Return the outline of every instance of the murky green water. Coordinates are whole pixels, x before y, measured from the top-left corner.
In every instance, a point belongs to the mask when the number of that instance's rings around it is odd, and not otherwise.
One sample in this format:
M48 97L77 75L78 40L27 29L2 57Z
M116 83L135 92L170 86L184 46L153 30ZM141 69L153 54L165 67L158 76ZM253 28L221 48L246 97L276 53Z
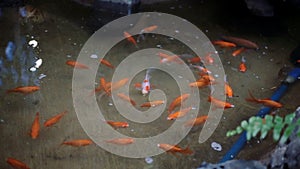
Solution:
M195 168L204 161L213 163L218 162L238 137L227 138L225 135L226 131L233 129L243 120L257 113L260 106L245 101L249 88L257 98L265 98L271 96L274 89L270 89L279 84L277 73L283 66L293 66L288 62L288 57L292 49L296 47L299 34L296 33L299 28L290 15L283 15L282 19L289 32L279 34L275 36L263 36L258 29L252 29L245 20L241 21L241 16L232 18L232 11L226 16L226 10L215 1L175 1L158 4L142 5L140 11L155 11L169 13L182 17L196 25L212 40L218 39L222 35L228 35L246 38L257 43L261 47L258 51L248 50L241 55L246 57L248 69L245 74L237 71L242 56L231 57L232 49L215 47L218 51L229 81L236 96L227 100L234 104L235 108L225 110L221 121L211 138L203 144L198 144L198 138L202 126L194 127L185 139L178 144L182 147L190 146L195 154L188 156L183 155L179 158L167 153L153 157L154 161L151 165L147 164L144 159L133 159L120 157L105 151L96 145L77 148L59 145L65 140L80 139L87 139L88 137L81 127L73 107L72 98L72 79L73 69L65 64L68 59L76 59L83 45L92 33L106 23L120 15L101 12L97 13L88 7L84 7L68 1L59 1L55 3L49 2L36 2L36 6L46 14L43 23L21 21L16 8L3 8L3 14L0 18L0 56L5 62L5 67L11 68L12 64L18 75L18 79L10 73L1 76L3 83L0 89L1 94L0 111L0 130L1 136L0 143L2 147L0 155L0 168L9 168L5 161L6 157L14 157L26 163L32 168L89 168L114 169L126 168L130 169L151 168L167 169L172 168ZM162 117L148 124L141 124L129 122L130 128L117 130L122 133L137 137L144 137L153 136L167 129L173 123L165 120L167 115L165 111ZM270 137L262 141L255 139L248 143L237 157L241 159L258 159L271 150L276 144ZM64 110L69 112L59 123L48 129L42 128L38 139L32 140L28 135L35 113L40 111L41 123L47 119ZM168 98L172 100L179 95L178 87L173 79L166 73L155 70L152 74L151 83L165 92ZM141 48L161 46L166 49L178 54L190 54L189 49L163 36L152 36L148 35L145 42L141 44ZM109 61L116 66L128 55L138 49L126 41L122 41L107 54ZM299 95L294 94L299 90L299 84L295 84L281 100L284 105L277 113L283 115L292 112L298 105ZM101 108L107 112L105 118L122 121L127 120L118 114L114 107L109 105L111 98L97 94L98 102ZM22 85L40 85L41 90L30 95L16 94L4 94L7 90ZM131 83L130 95L139 105L146 101L147 97L142 96L139 91L134 88L132 84L143 81L145 71L138 73ZM5 49L8 41L14 41L17 45L14 62L5 61ZM202 97L199 115L206 115L209 106L206 100L210 90L206 88L199 91ZM113 70L107 68L97 73L96 82L103 75L109 80L113 74ZM29 72L36 57L43 59L43 65L35 72ZM30 39L35 39L39 42L38 47L33 49L26 45ZM220 143L223 149L219 152L212 149L210 145L213 141ZM22 79L22 71L28 78ZM39 80L41 74L45 74L47 76ZM21 65L20 58L26 58ZM70 6L69 10L64 6Z

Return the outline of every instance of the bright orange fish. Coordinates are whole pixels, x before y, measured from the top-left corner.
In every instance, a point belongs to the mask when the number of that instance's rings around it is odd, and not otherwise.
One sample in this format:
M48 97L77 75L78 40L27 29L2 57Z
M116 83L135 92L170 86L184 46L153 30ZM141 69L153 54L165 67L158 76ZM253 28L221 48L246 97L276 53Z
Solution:
M71 60L67 60L69 61L66 61L66 64L75 68L84 69L89 69L89 67L87 65L80 63L76 61Z
M181 59L180 61L180 57L176 55L170 55L160 52L159 51L158 56L161 57L160 63L162 63L175 62L179 64L183 64L184 63Z
M221 47L236 47L236 44L233 43L220 40L217 40L212 42L214 45L219 45Z
M147 27L142 30L141 29L141 33L148 33L153 31L159 27L156 25L154 25L152 26Z
M189 83L190 88L191 87L195 87L202 88L207 86L211 84L209 81L195 81L197 82L193 82Z
M60 145L68 145L72 146L77 147L85 146L93 144L92 140L86 139L81 139L77 140L65 141Z
M246 61L244 57L242 57L242 60L239 66L239 71L244 73L245 71L246 73L247 68L245 62L246 64Z
M68 111L63 111L65 112L62 112L52 117L44 122L44 127L49 127L57 123L67 112Z
M125 85L129 80L128 78L123 78L125 79L122 79L112 84L111 83L111 87L110 90L113 91L118 89Z
M224 108L224 109L228 108L232 108L235 106L233 104L223 101L217 99L212 97L213 96L209 96L208 101L213 103L217 108Z
M22 86L20 87L19 87L12 89L6 91L6 93L14 93L12 92L16 93L20 93L27 94L40 90L40 87L38 86Z
M101 77L100 80L100 84L101 88L105 91L106 94L110 96L111 95L111 91L110 91L108 87L107 89L107 83L105 79L106 78Z
M233 50L232 56L234 56L234 57L240 54L247 49L243 47L242 47L238 49L234 51Z
M110 143L121 145L126 145L134 143L134 139L132 138L118 138L114 139L108 140L105 142Z
M136 40L132 37L133 36L128 33L128 32L124 31L124 36L128 41L132 43L137 47L137 43Z
M182 102L189 98L190 94L184 94L174 99L172 103L169 105L168 112L171 113L176 107L181 105L181 101Z
M187 62L194 64L196 63L200 63L201 62L201 58L199 57L192 57L194 58L187 59Z
M189 108L182 109L179 111L168 115L167 120L173 120L184 116L193 108L191 107L187 107Z
M176 145L172 145L163 143L162 144L158 144L157 146L162 149L166 151L167 152L171 153L176 156L176 153L180 153L182 154L189 155L193 154L193 151L189 149L189 146L188 146L184 149L183 149Z
M29 167L24 163L18 160L11 157L8 157L6 160L6 162L14 168L17 169L30 169L30 167Z
M224 78L225 86L225 93L229 98L233 97L233 91L226 78L227 77L225 74Z
M281 108L283 105L280 103L270 99L258 99L254 97L250 91L248 91L250 96L250 98L246 98L247 101L253 102L260 103L266 106L270 107Z
M163 100L154 100L156 101L147 102L142 104L141 107L155 107L159 105L163 104L166 102Z
M125 128L129 127L129 124L126 122L111 121L107 121L105 122L115 128Z
M189 120L185 122L185 126L194 126L199 125L203 123L207 120L208 116L206 115L202 115L204 116L200 116L196 118L192 119Z
M101 64L105 65L110 68L114 69L114 66L108 61L102 58L100 61Z
M129 102L134 106L136 105L136 102L134 101L128 96L123 93L118 93L117 96L118 96L122 99Z
M31 131L30 130L30 135L32 139L36 139L38 137L40 129L39 116L39 112L37 112L34 120L32 124Z

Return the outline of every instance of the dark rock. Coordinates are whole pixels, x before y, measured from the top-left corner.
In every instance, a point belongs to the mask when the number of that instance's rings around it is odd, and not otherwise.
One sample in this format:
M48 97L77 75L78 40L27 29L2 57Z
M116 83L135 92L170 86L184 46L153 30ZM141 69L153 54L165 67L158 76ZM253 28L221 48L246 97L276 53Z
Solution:
M200 169L266 169L266 167L258 161L254 161L236 160L232 160L219 164L205 164L205 166L197 168Z

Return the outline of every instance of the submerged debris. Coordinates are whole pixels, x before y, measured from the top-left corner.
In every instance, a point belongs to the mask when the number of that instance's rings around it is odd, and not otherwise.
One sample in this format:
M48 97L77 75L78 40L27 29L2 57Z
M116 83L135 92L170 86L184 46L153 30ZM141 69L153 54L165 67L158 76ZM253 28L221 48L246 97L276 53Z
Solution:
M222 151L222 147L219 143L215 142L212 142L211 145L212 148L217 151Z

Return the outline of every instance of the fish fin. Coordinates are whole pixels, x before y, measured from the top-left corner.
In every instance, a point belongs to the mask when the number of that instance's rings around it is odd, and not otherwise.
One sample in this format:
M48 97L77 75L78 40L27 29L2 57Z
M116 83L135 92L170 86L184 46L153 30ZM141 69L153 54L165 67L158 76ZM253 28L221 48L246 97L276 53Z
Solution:
M193 151L189 148L189 144L185 149L182 150L182 153L188 155L194 154L193 153Z

